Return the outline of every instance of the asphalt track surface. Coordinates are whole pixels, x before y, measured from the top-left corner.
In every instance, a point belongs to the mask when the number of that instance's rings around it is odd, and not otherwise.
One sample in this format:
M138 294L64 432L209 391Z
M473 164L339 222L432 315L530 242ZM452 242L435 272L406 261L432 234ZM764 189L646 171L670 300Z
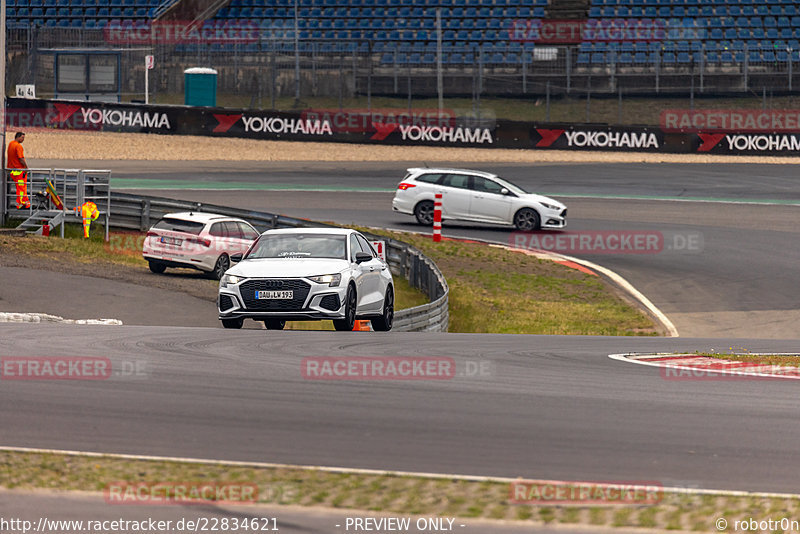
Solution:
M729 347L719 340L672 338L630 338L414 333L366 333L227 331L216 328L42 325L0 325L3 354L15 356L89 356L109 358L116 374L107 380L3 380L0 395L0 425L2 445L167 456L563 480L659 481L666 486L786 492L797 491L797 468L792 464L800 434L796 417L799 401L796 381L671 379L658 369L615 361L608 354L627 351L724 350ZM449 380L378 381L309 380L302 376L303 358L334 356L430 356L454 358L457 373ZM792 351L794 342L744 340L750 350ZM485 360L485 373L467 373ZM140 369L133 377L124 369Z
M796 266L800 260L800 210L800 191L795 166L758 164L545 164L541 165L459 162L460 167L485 169L505 176L529 190L550 194L566 202L570 211L568 231L661 231L668 237L663 250L652 254L594 254L578 251L571 254L615 270L639 289L673 321L682 336L741 338L752 337L780 339L800 337L799 275ZM148 194L282 213L311 219L413 231L423 230L408 216L391 212L392 194L405 169L421 163L234 162L230 164L171 162L121 162L105 162L123 187L135 187ZM514 243L515 234L506 228L445 222L443 233L448 236L478 238L503 243ZM690 251L672 240L697 235L701 246ZM453 164L428 161L429 166Z

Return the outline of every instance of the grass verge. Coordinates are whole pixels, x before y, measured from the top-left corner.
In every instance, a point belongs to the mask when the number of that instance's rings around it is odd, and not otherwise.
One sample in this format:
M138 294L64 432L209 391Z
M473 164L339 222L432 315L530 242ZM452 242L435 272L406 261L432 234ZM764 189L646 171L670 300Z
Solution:
M759 354L739 353L695 352L696 355L709 357L727 361L733 361L753 363L766 365L800 367L800 354Z
M433 260L442 271L450 287L450 332L573 335L658 335L657 327L651 318L619 297L611 287L602 279L556 263L524 254L482 244L456 241L431 242L430 236L365 229L370 232L391 237L412 244Z
M0 487L15 490L47 489L52 490L102 492L112 483L149 484L200 482L211 484L240 484L256 485L258 503L360 510L379 513L511 520L561 524L696 530L706 532L715 530L715 520L723 516L731 526L734 521L757 517L761 520L797 516L800 511L800 500L793 498L741 495L692 495L684 493L665 493L657 503L633 505L597 502L553 503L543 502L516 504L510 502L510 483L497 481L471 481L413 476L339 473L300 468L269 468L147 460L130 460L111 457L85 457L54 454L0 451ZM764 512L753 516L754 509Z

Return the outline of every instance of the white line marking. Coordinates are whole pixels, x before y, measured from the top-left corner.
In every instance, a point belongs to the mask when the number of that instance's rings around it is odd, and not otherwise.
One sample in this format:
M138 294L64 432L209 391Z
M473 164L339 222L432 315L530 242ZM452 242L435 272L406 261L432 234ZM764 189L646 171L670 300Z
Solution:
M650 362L643 359L637 359L633 357L650 358L668 356L674 355L676 358L682 356L678 354L668 353L624 353L620 354L610 354L608 357L615 360L620 361L653 367L664 368L668 368L678 370L685 370L693 372L703 371L708 373L725 374L735 376L746 376L800 380L800 376L785 375L781 375L769 373L760 373L735 370L715 369L707 369L700 367L696 367ZM787 355L790 353L782 353Z
M0 323L40 323L49 322L69 324L92 325L123 325L122 321L115 319L64 319L63 317L41 313L28 313L0 312Z
M581 481L568 481L497 477L398 471L316 466L257 462L230 461L177 457L170 457L90 452L52 449L0 446L0 452L15 452L45 454L56 454L80 457L121 459L125 460L162 461L178 463L260 468L306 470L346 474L359 474L383 476L410 477L478 482L488 482L503 483L522 482L539 484L562 485L577 484ZM674 487L659 487L665 493L693 495L711 495L785 499L800 499L800 494L757 492ZM632 488L647 488L653 486L639 486L631 485ZM584 482L594 484L598 482Z

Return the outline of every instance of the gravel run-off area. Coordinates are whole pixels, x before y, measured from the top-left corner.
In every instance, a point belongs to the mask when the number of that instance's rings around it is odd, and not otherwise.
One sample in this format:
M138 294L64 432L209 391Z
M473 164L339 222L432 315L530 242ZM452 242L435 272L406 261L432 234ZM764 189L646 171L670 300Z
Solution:
M95 160L138 160L161 161L173 160L230 161L248 160L253 161L447 161L541 163L571 162L578 163L606 162L687 163L748 163L797 164L799 159L787 157L726 156L693 154L665 154L618 152L435 147L419 146L391 146L341 143L283 141L174 135L39 130L27 132L24 146L29 164L34 167L36 159ZM6 141L13 140L13 132L8 132Z

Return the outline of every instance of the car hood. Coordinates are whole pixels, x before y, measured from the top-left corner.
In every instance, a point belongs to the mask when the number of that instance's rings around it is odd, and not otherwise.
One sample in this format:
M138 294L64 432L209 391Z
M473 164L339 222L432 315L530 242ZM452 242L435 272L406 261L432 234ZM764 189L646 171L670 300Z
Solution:
M349 261L338 259L310 258L266 258L264 259L247 259L235 265L227 271L227 274L250 278L258 278L262 277L277 278L305 277L343 272L349 265Z
M535 202L541 203L545 203L551 205L557 206L559 210L566 209L566 205L556 200L546 196L533 193L529 193L522 196L523 199Z

